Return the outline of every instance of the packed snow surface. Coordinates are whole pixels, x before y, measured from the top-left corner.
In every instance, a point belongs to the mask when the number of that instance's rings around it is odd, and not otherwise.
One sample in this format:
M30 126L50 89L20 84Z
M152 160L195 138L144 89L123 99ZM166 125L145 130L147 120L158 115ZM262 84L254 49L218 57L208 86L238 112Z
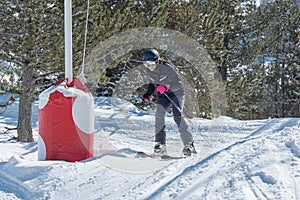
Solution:
M151 152L153 146L154 118L154 113L139 110L131 104L123 100L115 98L95 98L95 157L78 162L52 161L37 161L38 147L37 142L29 143L19 143L8 140L16 135L16 131L6 129L17 127L17 118L18 102L5 109L1 108L0 130L0 199L115 199L221 199L272 199L285 200L300 199L300 118L288 118L242 121L223 116L213 120L199 119L189 119L190 128L193 133L198 154L184 159L174 160L162 160L154 158L136 158L136 151ZM166 122L168 154L173 155L181 155L182 147L179 134L171 115L167 115ZM35 142L38 137L38 102L33 104L33 113L32 120Z

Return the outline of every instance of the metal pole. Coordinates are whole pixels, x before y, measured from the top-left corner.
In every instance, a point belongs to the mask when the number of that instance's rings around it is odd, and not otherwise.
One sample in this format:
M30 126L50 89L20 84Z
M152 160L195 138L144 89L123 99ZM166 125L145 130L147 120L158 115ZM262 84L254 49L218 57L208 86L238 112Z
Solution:
M163 94L165 95L165 96L172 104L182 115L183 113L183 112L177 104L164 92Z
M64 0L64 12L65 38L65 78L68 79L68 82L71 82L73 78L72 69L72 0Z

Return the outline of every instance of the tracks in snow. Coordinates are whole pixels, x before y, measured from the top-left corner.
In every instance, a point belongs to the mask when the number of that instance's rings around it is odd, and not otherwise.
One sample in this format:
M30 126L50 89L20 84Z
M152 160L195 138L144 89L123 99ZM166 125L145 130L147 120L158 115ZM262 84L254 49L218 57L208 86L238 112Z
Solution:
M151 189L149 189L140 197L143 199L181 199L189 197L192 194L198 198L197 193L203 198L211 192L205 185L209 185L209 181L211 181L214 174L218 173L222 173L222 168L227 165L230 165L229 158L233 156L230 152L233 148L237 148L246 143L255 140L259 140L267 136L271 133L281 131L283 127L292 126L300 121L297 119L287 119L282 122L276 119L268 121L268 122L249 134L250 135L233 143L209 155L203 155L199 157L194 157L174 163L174 172L171 174L165 175L164 169L154 174L154 177L161 176L165 176L164 178L153 183ZM264 191L260 186L255 184L251 176L257 176L257 174L249 174L249 170L248 173L245 165L240 169L230 169L231 172L234 173L234 170L240 170L240 175L244 177L244 181L250 185L248 193L252 193L253 197L258 197L268 198ZM228 191L230 191L230 180L222 180L229 184ZM233 174L225 174L224 177L230 178ZM228 197L230 196L230 192L228 192ZM259 177L263 179L267 177ZM233 165L236 167L239 165Z

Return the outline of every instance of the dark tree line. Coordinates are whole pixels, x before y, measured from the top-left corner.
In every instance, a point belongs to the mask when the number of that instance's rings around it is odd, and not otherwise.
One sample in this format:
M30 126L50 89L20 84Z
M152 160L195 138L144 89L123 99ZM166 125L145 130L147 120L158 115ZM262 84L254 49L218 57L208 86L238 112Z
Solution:
M275 0L257 7L249 1L238 0L226 1L228 0L166 1L140 1L132 0L110 1L101 1L91 0L88 24L87 47L87 55L101 42L114 35L126 30L144 27L161 27L179 31L194 39L206 49L218 68L226 88L227 102L227 115L242 119L254 119L272 117L299 117L299 72L300 62L299 13L296 8L295 1L287 0ZM0 30L1 91L19 94L20 104L18 126L18 141L32 141L31 118L31 104L36 98L38 93L35 89L45 84L53 83L58 77L64 77L64 30L63 2L56 0L45 1L29 0L22 1L10 0L0 1L0 17L1 21ZM98 78L98 88L94 95L112 95L115 86L126 71L135 68L137 64L129 61L141 57L142 49L127 54L112 63ZM201 74L192 67L179 71L193 88L197 112L190 112L189 116L210 118L211 100L208 94L207 86ZM87 1L73 0L73 48L74 76L79 74L82 61ZM191 65L185 59L177 56L170 52L161 51L162 56L179 66L186 66ZM139 87L130 100L142 107L148 107L135 99L144 91ZM186 105L188 110L193 110L193 105Z

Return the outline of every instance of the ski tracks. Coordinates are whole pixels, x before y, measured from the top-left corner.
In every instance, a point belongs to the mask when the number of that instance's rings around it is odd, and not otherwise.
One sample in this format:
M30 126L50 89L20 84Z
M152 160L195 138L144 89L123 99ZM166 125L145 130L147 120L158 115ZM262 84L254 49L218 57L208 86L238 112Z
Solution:
M296 195L290 194L290 188L282 188L282 182L293 180L297 182L298 179L292 178L287 180L281 177L288 172L285 169L277 167L277 163L271 166L258 166L254 163L260 163L262 158L267 161L261 163L270 163L270 159L276 163L283 162L280 157L280 149L276 145L283 143L277 140L277 136L278 132L283 131L282 127L290 125L293 126L300 120L285 119L282 123L274 119L267 121L267 123L251 133L246 137L237 141L230 145L210 155L198 157L187 158L186 160L176 162L173 167L177 165L172 174L164 175L164 179L155 178L159 180L157 182L153 179L152 187L145 192L140 199L209 199L212 197L219 199L234 197L256 199L266 199L273 198L278 199L286 197L293 199L300 192L296 182L294 185ZM272 148L271 155L257 155L256 150L264 148L264 144L268 148ZM223 191L218 196L219 191L211 191L210 188L216 188L216 184ZM166 172L162 170L152 176L157 177ZM239 158L245 158L245 154L250 163L241 165L239 163L246 163L248 162ZM231 194L231 191L237 191L233 188L240 188L240 193ZM282 194L275 194L279 187ZM218 180L213 177L217 175L223 180ZM228 170L223 172L223 168ZM293 173L299 173L299 170ZM295 152L295 148L291 149ZM274 134L270 136L267 134Z
M5 173L1 170L0 173L0 189L6 193L12 193L21 199L33 199L34 195L31 190L30 188L29 188L22 182L13 176Z
M197 155L183 159L170 162L163 167L156 170L148 174L136 174L121 181L116 182L117 177L108 176L110 180L103 180L99 174L95 174L93 180L100 185L103 182L107 183L95 191L90 191L91 196L99 194L102 190L107 193L99 195L101 199L176 199L262 199L283 199L287 197L290 199L298 199L299 188L298 183L300 175L298 157L294 156L291 164L285 160L287 155L280 154L280 149L284 148L275 145L285 145L284 141L288 135L279 136L283 133L283 124L290 125L292 129L296 122L288 119L280 123L276 120L269 120L257 129L252 131L248 136L243 135L244 139L238 138L224 147L215 148L213 153L202 151ZM276 163L287 162L287 167L278 167ZM291 145L291 154L298 151L295 145ZM123 188L117 194L113 188ZM286 174L291 174L295 177L285 178ZM291 182L289 189L284 187L288 182ZM269 163L275 163L275 165L269 166ZM85 186L90 188L90 182ZM264 152L272 152L267 154Z
M153 180L154 184L151 189L148 189L146 194L142 195L140 199L181 199L186 198L189 194L194 193L199 190L199 186L209 181L210 177L218 171L220 171L221 166L226 162L227 158L226 156L222 157L218 160L211 159L220 153L216 153L206 156L201 156L203 159L200 158L199 162L199 156L194 156L190 157L185 160L175 162L173 166L167 170L173 169L174 171L173 173L168 175L163 179L159 179L157 183ZM166 175L164 171L160 171L158 178L162 174ZM155 173L155 178L157 175ZM213 164L210 163L213 162Z

